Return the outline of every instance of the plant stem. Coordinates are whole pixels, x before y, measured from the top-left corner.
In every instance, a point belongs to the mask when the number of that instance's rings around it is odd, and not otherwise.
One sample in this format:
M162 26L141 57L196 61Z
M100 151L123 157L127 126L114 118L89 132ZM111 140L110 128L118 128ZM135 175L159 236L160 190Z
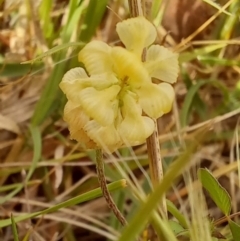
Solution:
M154 120L155 124L155 129L153 133L150 137L147 138L147 145L149 161L150 172L152 183L154 188L162 181L163 177L163 170L161 158L160 147L158 137L158 129L157 122L158 121ZM150 13L149 7L151 7L151 1L147 0L143 0L141 3L141 0L128 0L129 4L130 12L133 17L135 17L143 15L145 16ZM167 218L167 213L166 200L165 196L164 196L160 205L163 217ZM142 61L145 62L146 60L146 49L144 49L143 52L142 57Z
M157 122L158 121L154 120L155 124L155 129L153 133L150 137L147 138L147 145L149 161L150 174L153 186L154 189L162 180L163 178L163 170L161 157L160 146L158 138L158 129ZM164 195L160 204L161 210L163 217L167 218L168 213L167 215L166 197Z
M125 226L127 223L126 219L124 217L116 205L110 194L110 193L107 187L107 184L104 172L104 165L103 158L103 154L101 149L97 149L99 150L96 150L96 166L97 174L100 186L104 197L109 207L113 212L116 217L123 226Z
M141 0L128 0L129 8L130 13L132 17L143 16L143 11L142 4Z

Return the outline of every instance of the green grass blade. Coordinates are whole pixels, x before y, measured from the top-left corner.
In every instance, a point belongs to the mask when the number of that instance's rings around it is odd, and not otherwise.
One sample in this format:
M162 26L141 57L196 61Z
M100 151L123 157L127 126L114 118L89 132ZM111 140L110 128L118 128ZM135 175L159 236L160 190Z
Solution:
M30 240L30 236L33 230L31 229L29 229L25 235L22 241L29 241Z
M60 61L65 60L67 51L62 49L59 53L57 51L56 62L60 62L62 63L57 64L51 74L45 86L40 99L36 106L32 119L32 124L35 126L40 125L55 108L59 107L60 103L59 99L60 93L59 84L63 76L66 71L66 63ZM73 32L78 26L77 24L81 16L82 11L84 6L78 5L78 0L71 0L69 4L69 13L67 22L61 33L62 41L64 45L58 47L60 48L65 47L68 45ZM57 49L60 50L56 47L54 51ZM55 106L57 102L58 106Z
M227 66L240 66L240 61L236 60L221 58L210 56L199 56L198 59L200 61L204 64L212 65Z
M40 131L38 127L34 127L30 126L31 136L32 134L34 148L34 152L32 164L28 172L25 180L23 181L26 183L29 181L37 166L38 161L40 160L41 154L42 145L41 144L41 136ZM17 188L3 198L0 198L0 204L2 204L14 196L22 190L24 186L24 184L20 184L22 185L17 186Z
M235 25L238 24L239 20L239 14L240 4L238 0L235 0L231 5L229 9L230 12L232 13L231 16L228 16L225 21L223 25L222 23L222 27L220 35L220 39L225 39L227 40L231 38L233 33L235 30Z
M55 206L45 209L41 211L16 217L15 220L16 223L22 221L35 217L42 215L51 213L57 211L62 208L65 208L91 200L92 200L101 196L102 196L102 192L100 188L98 188L85 193L80 195L61 203L55 205ZM126 187L126 182L123 178L122 180L116 181L108 185L108 190L111 192L121 189ZM0 220L0 228L5 227L11 224L11 219L7 219L3 220Z
M180 112L180 122L182 127L184 127L188 125L188 119L190 111L191 106L196 95L198 91L202 86L207 85L212 85L221 90L224 96L223 100L224 100L226 103L229 98L229 94L225 86L218 81L213 80L209 80L205 81L198 80L198 82L194 85L191 86L187 93L186 97L185 97L182 109Z
M80 41L86 42L90 41L101 21L104 13L105 12L108 1L109 0L104 0L98 1L94 0L90 0L87 10L84 20L83 27L80 36ZM94 19L93 17L94 15Z
M80 18L82 15L83 9L84 11L83 5L79 5L76 0L72 0L70 4L69 17L67 23L64 28L61 35L62 37L63 43L65 43L69 42L70 39L74 30L78 28L77 22L78 23L80 19ZM80 39L79 37L78 40Z
M151 18L154 19L158 16L161 4L162 4L162 0L153 0L152 5L151 14Z
M14 241L19 241L18 236L18 234L16 224L13 216L11 213L11 221L12 231L14 239Z
M196 49L193 51L186 52L180 53L179 58L179 62L182 63L189 62L199 57L200 56L207 55L205 54L211 53L217 50L221 49L227 45L227 43L222 43L220 44L210 45L200 48Z
M208 192L212 199L219 208L225 215L229 215L231 210L231 199L228 193L225 188L223 188L219 182L217 180L207 169L202 169L201 167L198 172L198 176L203 186Z
M11 191L9 190L20 188L18 187L22 186L22 183L13 183L15 184L11 184L5 185L0 187L0 193L2 192ZM37 184L39 182L37 181L28 181L30 182L26 182L25 185L28 186L32 186ZM22 170L20 169L19 169L18 172Z
M144 204L140 206L134 217L130 220L129 224L123 231L121 236L118 241L135 240L143 229L151 217L152 214L159 204L159 202L165 193L171 186L176 177L181 174L182 171L185 166L190 160L192 153L194 153L199 143L193 142L185 152L170 166L164 177L162 181L156 188L153 193L151 193L149 197ZM197 140L201 141L205 133L202 129L201 132L196 133L198 137Z
M56 46L52 48L48 51L44 52L43 54L39 55L35 58L31 60L20 63L23 64L27 64L31 63L32 64L37 61L42 61L42 59L51 55L55 53L70 47L76 47L80 46L83 47L84 45L84 43L76 42L72 42L68 43L62 44L58 46Z
M186 219L183 214L180 213L180 212L171 201L167 200L167 209L169 212L170 213L177 219L180 225L184 228L188 228L188 225Z
M52 36L53 28L54 27L53 24L51 16L51 11L53 7L53 0L42 0L40 4L39 11L40 18L42 21L42 31L46 39L50 38Z
M13 77L11 78L18 77L22 77L26 75L31 74L37 71L39 72L42 70L43 70L44 65L42 64L32 64L34 65L29 64L23 65L19 63L6 63L0 62L0 77Z
M65 68L66 64L64 63L59 63L56 68L54 68L45 86L40 99L38 103L36 105L34 113L31 122L33 126L37 126L41 124L51 112L51 109L54 103L58 103L57 99L57 95L60 94L60 90L58 86L65 72ZM60 52L62 53L58 53L58 55L57 59L64 59L66 54L65 51Z
M209 0L202 0L212 6L218 10L221 10L222 9L220 5L219 4L214 2L215 1ZM233 15L229 12L225 10L223 10L222 13L226 13L224 14L231 16Z

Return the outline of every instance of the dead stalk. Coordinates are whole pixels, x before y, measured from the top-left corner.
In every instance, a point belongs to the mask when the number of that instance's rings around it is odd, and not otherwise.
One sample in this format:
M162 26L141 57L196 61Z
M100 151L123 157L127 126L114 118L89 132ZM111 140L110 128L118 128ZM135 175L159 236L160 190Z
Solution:
M121 224L124 226L128 223L116 205L110 194L110 193L107 187L107 184L104 172L104 166L103 155L102 150L98 149L97 151L96 149L96 166L97 174L100 186L104 197L109 207L112 211Z

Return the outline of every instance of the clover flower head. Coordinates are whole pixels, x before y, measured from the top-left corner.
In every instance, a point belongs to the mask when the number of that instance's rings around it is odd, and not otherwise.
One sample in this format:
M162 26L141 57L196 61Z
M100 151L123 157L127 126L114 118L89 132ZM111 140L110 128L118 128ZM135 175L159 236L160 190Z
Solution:
M79 61L84 64L86 71L80 67L74 68L68 71L64 76L59 86L65 94L68 100L64 110L64 120L68 123L71 137L80 142L85 144L86 148L101 148L107 152L112 152L122 146L127 145L132 146L142 144L154 131L154 119L158 118L171 110L172 105L174 98L174 91L171 84L176 82L178 73L178 55L174 53L162 46L156 45L152 45L156 38L157 34L155 27L147 20L143 17L136 17L124 21L117 24L116 29L120 39L125 47L112 47L101 41L93 41L87 44L80 52L78 56ZM144 48L146 57L144 63L142 59Z

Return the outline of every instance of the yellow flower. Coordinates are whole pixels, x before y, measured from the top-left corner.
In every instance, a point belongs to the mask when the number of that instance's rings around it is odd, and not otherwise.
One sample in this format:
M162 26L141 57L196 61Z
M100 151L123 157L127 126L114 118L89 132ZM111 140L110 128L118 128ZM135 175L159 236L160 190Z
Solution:
M178 69L178 55L159 45L152 45L156 38L157 34L155 27L147 20L143 16L129 19L117 24L116 30L125 48L119 47L111 47L105 43L100 41L93 41L87 44L80 52L78 56L79 61L84 64L86 71L82 68L73 68L65 74L61 83L60 87L67 97L68 101L64 110L64 120L68 123L71 136L74 139L85 144L86 148L101 148L108 152L112 152L124 145L132 146L141 144L154 132L154 123L152 119L158 118L171 110L174 97L174 91L171 84L177 81ZM146 61L142 62L142 56L145 48ZM155 79L154 84L151 78Z

